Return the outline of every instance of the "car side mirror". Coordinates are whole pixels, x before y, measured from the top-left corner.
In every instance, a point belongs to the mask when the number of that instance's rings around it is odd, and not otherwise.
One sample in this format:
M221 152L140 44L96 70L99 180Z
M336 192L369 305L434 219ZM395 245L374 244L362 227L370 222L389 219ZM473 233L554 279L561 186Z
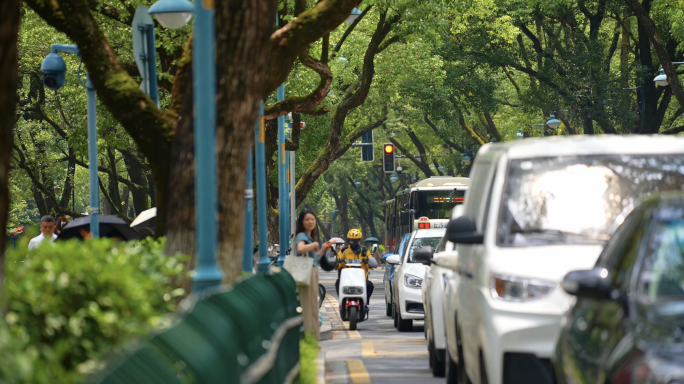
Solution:
M458 251L450 251L448 252L441 252L434 255L434 261L436 265L446 268L456 270L458 263Z
M562 288L569 294L582 298L602 300L616 300L620 298L620 294L618 290L613 288L610 282L608 270L602 267L597 267L590 270L582 270L569 272L564 278L561 284Z
M392 255L391 255L386 258L386 262L393 265L397 265L401 263L401 259L400 259L399 255L394 254Z
M484 235L477 232L475 222L469 215L464 215L451 220L447 226L446 234L449 241L459 244L482 244L484 239Z
M434 249L430 246L424 246L414 251L413 255L415 260L425 265L430 265L433 263L433 259Z

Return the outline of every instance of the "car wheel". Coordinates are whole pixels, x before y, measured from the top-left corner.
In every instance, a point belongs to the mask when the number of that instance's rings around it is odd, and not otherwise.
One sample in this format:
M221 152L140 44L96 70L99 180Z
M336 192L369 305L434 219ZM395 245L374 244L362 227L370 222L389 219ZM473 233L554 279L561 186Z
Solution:
M459 382L459 377L458 373L459 371L459 366L463 365L454 363L452 358L449 353L449 349L447 346L445 356L445 372L446 384L460 384L464 382Z
M402 320L400 310L397 310L396 315L398 319L398 330L401 332L411 332L413 329L413 320Z
M488 381L486 369L483 355L481 351L480 352L479 357L480 383L483 384L488 384Z
M386 299L385 304L386 302L386 316L391 317L393 315L392 312L392 308L390 304L389 304Z
M456 328L457 334L457 354L459 361L456 372L458 379L459 384L471 384L471 380L469 378L467 373L466 368L463 350L461 334L460 329L457 324Z
M431 341L428 345L430 365L434 377L445 377L445 362L439 360L436 349L435 349L434 345Z
M392 304L393 322L395 328L398 328L398 319L396 305Z

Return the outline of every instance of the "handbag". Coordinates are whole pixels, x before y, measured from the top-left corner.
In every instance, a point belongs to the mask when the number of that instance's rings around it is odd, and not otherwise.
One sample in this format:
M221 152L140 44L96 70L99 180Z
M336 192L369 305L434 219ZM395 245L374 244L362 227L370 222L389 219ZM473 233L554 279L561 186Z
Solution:
M313 265L313 259L307 255L300 256L298 255L290 255L286 256L283 266L283 268L289 272L295 281L297 286L309 286L310 282Z

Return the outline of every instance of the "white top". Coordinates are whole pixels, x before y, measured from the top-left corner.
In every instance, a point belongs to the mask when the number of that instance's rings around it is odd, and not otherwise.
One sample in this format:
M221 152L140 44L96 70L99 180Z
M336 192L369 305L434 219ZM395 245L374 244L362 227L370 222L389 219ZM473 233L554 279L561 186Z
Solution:
M30 250L38 246L41 241L45 240L45 236L41 233L40 235L35 237L31 239L29 243L28 248ZM53 233L51 238L50 241L53 242L58 237L57 235Z

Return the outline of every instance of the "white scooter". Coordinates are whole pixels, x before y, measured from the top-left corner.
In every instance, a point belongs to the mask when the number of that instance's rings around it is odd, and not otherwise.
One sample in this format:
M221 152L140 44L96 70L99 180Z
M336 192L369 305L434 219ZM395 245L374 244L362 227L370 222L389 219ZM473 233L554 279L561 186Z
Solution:
M367 304L366 279L365 270L361 268L361 260L357 259L347 259L345 262L347 268L341 269L339 289L341 309L340 313L343 321L349 321L349 330L356 330L358 322L366 320L368 315L368 310L364 309Z
M348 259L344 261L347 268L341 269L339 289L339 301L341 305L340 315L343 321L349 321L349 330L357 330L357 323L367 320L369 315L369 310L364 308L368 305L367 299L366 284L366 275L365 271L362 267L362 262L358 259ZM376 268L377 264L374 259L369 258L369 268Z

